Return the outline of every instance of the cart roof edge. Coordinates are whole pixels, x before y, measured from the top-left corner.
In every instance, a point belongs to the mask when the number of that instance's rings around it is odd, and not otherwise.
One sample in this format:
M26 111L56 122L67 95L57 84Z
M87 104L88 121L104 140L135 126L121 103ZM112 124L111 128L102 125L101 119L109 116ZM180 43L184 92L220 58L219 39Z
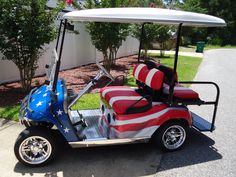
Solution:
M155 23L160 24L177 25L181 23L185 26L190 26L221 27L226 26L226 22L222 19L214 16L198 13L184 11L167 9L155 8L99 8L101 9L96 9L78 10L66 13L62 18L74 21L89 22L105 22L128 23Z

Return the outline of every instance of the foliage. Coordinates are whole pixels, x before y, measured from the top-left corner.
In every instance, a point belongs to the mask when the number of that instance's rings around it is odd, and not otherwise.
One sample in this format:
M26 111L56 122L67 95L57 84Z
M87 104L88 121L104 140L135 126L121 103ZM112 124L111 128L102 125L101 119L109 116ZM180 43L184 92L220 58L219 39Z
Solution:
M202 40L200 41L205 41L207 36L207 28L188 27L183 27L182 32L183 39L182 41L182 45L195 44L197 43L195 42ZM205 8L201 7L201 5L199 1L193 0L184 0L184 2L182 3L178 3L177 1L176 7L181 9L185 11L195 12L200 13L205 13L207 12Z
M20 109L20 105L15 105L17 106L2 107L0 107L0 118L3 118L11 120L18 121L19 113Z
M212 44L224 45L228 44L235 45L236 43L236 10L235 12L236 6L236 1L232 0L223 0L225 1L217 0L210 0L208 1L200 0L201 7L207 9L207 14L213 15L222 18L226 21L227 25L226 27L222 28L209 28L208 31L209 40L208 42Z
M126 24L112 23L107 23L91 22L86 25L87 30L90 34L92 42L96 49L102 52L104 60L104 65L107 70L110 71L110 68L113 63L119 49L122 44L122 40L123 42L129 34L128 29L128 25ZM115 7L126 6L130 5L128 0L102 0L99 2L95 0L87 0L86 3L85 7L90 9L91 8L106 8L111 7L109 8Z
M222 0L208 0L210 1L202 0L163 0L167 3L171 3L174 8L181 9L194 12L204 13L222 18L226 21L227 25L227 27L221 28L211 28L205 29L201 28L185 29L183 30L183 34L189 35L191 39L191 43L194 44L198 40L205 40L207 39L208 44L210 44L221 45L221 46L229 44L234 45L236 44L236 10L235 12L236 5L236 1L230 0L220 1Z
M145 24L143 37L142 40L142 47L144 50L144 58L147 58L147 50L151 48L153 42L159 42L160 45L161 55L164 53L162 52L166 47L166 42L171 36L171 28L170 26L158 25L149 24ZM164 5L162 1L160 0L142 0L138 2L138 5L141 7L164 7ZM130 29L131 33L131 35L139 40L140 40L141 36L141 31L142 25L140 25L134 24L136 25L131 25Z
M140 7L163 7L163 4L161 0L141 0L139 1L138 1L137 5Z
M236 47L236 45L227 45L223 46L217 45L212 45L206 44L204 47L204 51L210 50L213 49L235 49ZM196 50L196 45L188 45L186 46L180 46L179 50L185 52L195 52Z
M54 19L58 9L53 10L49 11L46 6L47 0L1 0L0 7L0 50L4 55L3 59L11 60L18 67L20 74L21 84L25 92L30 89L31 82L36 70L38 66L37 64L39 56L42 54L43 49L43 45L50 42L55 38L55 34Z
M165 50L166 46L166 42L171 36L171 26L152 24L145 24L144 29L144 33L142 39L142 48L143 48L145 52L144 57L147 58L147 51L152 47L152 43L157 42L160 44L160 49L161 51ZM140 25L135 24L130 27L132 36L140 40L141 36L141 30L142 26ZM163 55L163 52L161 52L161 55Z

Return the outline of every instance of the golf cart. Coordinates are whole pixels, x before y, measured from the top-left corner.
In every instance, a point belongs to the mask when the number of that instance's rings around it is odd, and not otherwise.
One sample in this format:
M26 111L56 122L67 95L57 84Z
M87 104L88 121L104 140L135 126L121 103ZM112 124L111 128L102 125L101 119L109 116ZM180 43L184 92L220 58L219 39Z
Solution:
M200 131L208 131L212 132L215 128L215 120L220 91L218 85L213 82L192 82L187 81L183 82L178 81L177 72L178 55L182 26L194 26L217 27L226 26L225 21L219 18L207 15L195 13L165 9L149 8L109 8L105 9L95 9L76 11L66 13L61 21L56 45L50 65L46 65L48 78L43 86L33 89L29 94L22 102L20 113L20 120L27 128L20 134L15 143L14 151L17 158L21 163L31 166L37 166L46 164L55 156L57 148L53 132L52 127L56 128L72 148L115 145L135 143L147 142L151 139L164 150L171 151L179 149L183 146L187 136L187 130L192 127ZM86 87L78 93L66 88L66 82L58 77L62 56L63 44L68 21L89 22L138 23L143 24L142 33L146 23L154 23L168 25L178 25L176 48L173 69L151 60L143 62L138 62L133 71L133 75L137 82L137 88L131 88L127 86L106 86L100 90L100 109L88 110L71 110L72 106L92 87L98 83L102 77L106 77L113 81L113 78L99 62L96 62L99 70L95 78L91 80ZM198 93L190 88L185 87L180 84L209 84L215 86L217 92L215 100L211 101L207 101L201 100ZM210 122L187 109L189 105L214 105L212 121ZM141 46L139 52L140 57Z

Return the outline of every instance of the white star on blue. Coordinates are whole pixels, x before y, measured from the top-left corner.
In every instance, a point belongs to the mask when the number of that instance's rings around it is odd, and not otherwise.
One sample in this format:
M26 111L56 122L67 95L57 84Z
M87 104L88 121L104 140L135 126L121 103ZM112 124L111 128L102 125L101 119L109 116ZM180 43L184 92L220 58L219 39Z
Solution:
M36 105L36 107L42 106L42 102L40 100Z
M67 126L64 130L65 133L69 133L70 129L67 128Z
M57 112L58 117L60 114L61 116L63 112L59 109Z

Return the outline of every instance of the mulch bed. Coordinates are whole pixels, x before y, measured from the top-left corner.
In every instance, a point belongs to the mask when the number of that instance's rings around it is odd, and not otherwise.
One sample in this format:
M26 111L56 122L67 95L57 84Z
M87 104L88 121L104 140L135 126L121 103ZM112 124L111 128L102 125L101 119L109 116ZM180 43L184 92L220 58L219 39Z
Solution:
M91 64L83 66L82 66L67 70L61 71L59 74L59 78L63 78L66 82L67 88L73 89L73 90L77 92L83 88L96 74L98 70L96 64ZM0 85L0 107L2 107L14 105L19 104L23 98L27 95L27 93L23 93L20 87L20 83L18 82L11 82L13 83L9 83ZM111 75L115 78L117 78L113 84L114 85L119 85L123 84L122 77L126 78L127 75L130 68L134 66L137 62L137 56L129 56L127 57L120 58L116 60L116 64L111 68ZM43 76L41 77L35 77L32 82L32 88L36 86L36 83L42 85L47 77ZM99 86L100 87L104 86L105 80L103 80ZM95 88L90 91L94 92L98 90L99 89Z

